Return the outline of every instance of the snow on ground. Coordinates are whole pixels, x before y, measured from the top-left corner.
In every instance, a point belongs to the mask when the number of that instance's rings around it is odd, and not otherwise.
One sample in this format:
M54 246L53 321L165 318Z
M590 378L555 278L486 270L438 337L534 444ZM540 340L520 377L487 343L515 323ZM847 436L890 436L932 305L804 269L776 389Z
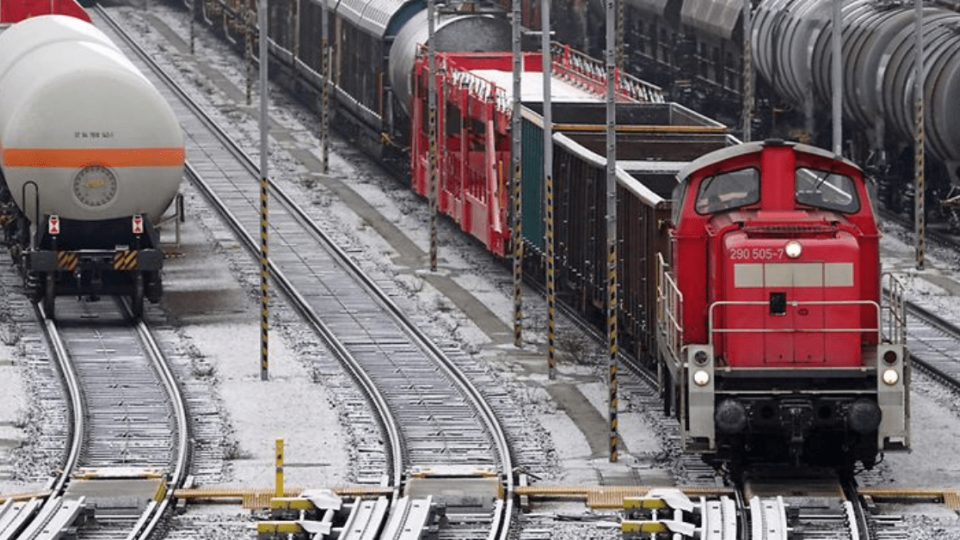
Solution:
M261 380L261 343L259 302L231 271L229 253L234 250L232 241L221 243L202 227L211 219L200 216L210 211L196 203L182 233L182 246L176 250L184 255L166 261L163 309L178 325L186 338L209 366L218 387L223 409L230 422L233 436L227 451L232 470L222 485L249 487L271 487L275 480L274 450L276 438L283 439L287 464L288 485L325 486L346 483L348 468L342 466L350 457L340 430L338 414L324 385L314 383L312 359L299 356L296 347L275 330L268 333L268 381Z
M221 484L248 487L271 487L273 480L274 439L285 438L288 486L325 487L350 482L350 438L341 425L345 412L327 390L329 380L317 380L317 348L304 346L298 329L283 315L273 315L279 325L270 332L270 381L260 381L259 271L198 200L199 196L188 187L188 219L179 256L166 262L163 312L180 327L184 340L209 367L231 435L231 443L224 450L230 464ZM555 479L559 483L594 483L605 462L569 416L551 399L543 361L517 359L511 346L495 345L424 280L425 261L398 267L402 257L377 232L316 182L312 172L293 168L278 149L271 166L284 174L318 210L337 216L338 233L363 250L356 253L362 264L393 276L422 313L433 313L433 321L496 365L501 375L521 385L532 414L550 437L560 469ZM924 385L922 392L914 392L914 453L888 456L883 466L885 486L923 487L960 485L960 466L954 456L960 445L960 411L955 394ZM169 57L172 71L197 95L203 96L222 121L232 123L240 139L255 146L259 129L242 104L235 104L198 71L196 61L210 63L238 88L243 88L244 69L221 43L198 29L197 42L201 52L196 59L176 52L145 22L138 26ZM441 271L472 292L508 326L512 325L512 300L502 284L510 279L504 271L490 272L494 267L476 244L462 239L447 223L441 223ZM0 494L36 487L38 478L5 480L2 465L29 434L23 420L31 398L16 348L0 344ZM414 244L426 252L429 245L423 203L400 186L390 189L345 159L332 154L331 171L403 230ZM960 308L952 291L930 283L943 277L959 281L956 258L931 253L926 271L916 272L900 261L913 250L893 233L884 236L885 266L901 270L913 298L920 297L960 322ZM651 418L630 412L621 402L620 431L629 452L623 461L640 461L662 453ZM576 386L603 419L607 416L607 388L594 366L577 364L568 358L561 363L559 382ZM527 315L524 352L537 355L546 341L544 307L526 291ZM275 105L270 114L317 156L317 143L307 116L284 112ZM228 520L241 529L246 515L234 506L228 518L210 509L191 511L183 520L191 525ZM150 6L150 12L183 36L189 36L184 15L161 6ZM938 512L932 519L951 520Z

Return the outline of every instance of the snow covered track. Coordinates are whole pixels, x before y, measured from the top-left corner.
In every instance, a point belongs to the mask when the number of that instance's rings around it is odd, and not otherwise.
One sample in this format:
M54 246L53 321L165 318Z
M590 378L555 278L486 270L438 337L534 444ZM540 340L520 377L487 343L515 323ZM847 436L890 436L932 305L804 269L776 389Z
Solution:
M488 470L506 493L512 492L512 458L503 427L482 392L471 382L473 362L457 345L437 346L393 303L389 285L374 283L277 185L270 183L270 271L272 279L358 381L377 411L387 449L361 452L360 481L377 484L386 475L397 495L407 479L403 475L414 469L419 475L415 483L425 497L432 489L449 493L453 484L463 491L462 500L496 499L499 489L492 489ZM188 168L193 181L223 216L254 257L259 257L260 214L259 171L243 152L127 39L117 39L156 84L168 98L186 132ZM465 533L450 538L505 538L512 506L509 497L475 509L450 511L451 506L469 506L448 495L445 501L452 532L459 516ZM119 27L104 28L108 17L102 11L94 14L106 32L121 35ZM464 471L474 471L483 477L465 482Z
M60 538L64 530L74 527L82 538L147 538L162 516L174 489L186 479L188 428L184 404L172 372L145 323L131 323L130 306L104 301L97 303L77 302L63 305L58 322L47 320L46 336L63 377L69 398L72 421L69 450L60 475L45 502L8 503L0 523L0 538L37 539Z

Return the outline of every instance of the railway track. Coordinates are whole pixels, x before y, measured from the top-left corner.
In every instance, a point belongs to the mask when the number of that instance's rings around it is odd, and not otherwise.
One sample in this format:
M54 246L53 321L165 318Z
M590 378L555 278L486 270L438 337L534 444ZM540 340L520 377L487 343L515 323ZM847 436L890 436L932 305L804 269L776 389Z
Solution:
M507 538L513 502L499 493L513 491L511 447L500 421L511 422L509 411L492 409L487 402L492 391L481 392L471 381L484 371L454 344L435 345L394 303L390 285L371 280L278 184L269 182L270 211L270 278L345 366L372 403L385 446L360 453L359 482L378 486L386 477L391 501L389 513L366 511L367 519L389 521L394 513L417 515L399 502L403 493L446 506L446 526L441 534L443 538ZM126 35L104 10L96 10L97 24L111 35L168 99L186 132L188 176L221 215L254 258L259 260L260 216L259 171L250 158Z
M172 500L172 491L184 484L188 459L188 424L184 403L171 369L145 322L134 323L128 305L107 301L64 303L58 322L46 321L45 334L67 390L71 420L68 452L47 496L20 502L8 501L0 510L0 539L56 539L70 531L84 539L147 538L154 531Z
M840 480L832 471L813 469L775 468L758 468L747 472L742 483L734 492L700 496L686 495L678 489L656 489L641 497L625 499L625 516L621 527L624 540L636 540L654 537L697 538L704 540L822 540L864 540L886 538L908 538L909 533L901 518L887 515L872 515L866 507L855 482Z
M960 391L960 350L960 328L957 324L933 312L933 308L926 307L920 300L907 299L906 306L908 315L907 328L909 350L913 364L955 391ZM960 242L956 237L934 231L929 234L928 240L931 247L937 247L954 252L960 252ZM901 216L885 211L881 213L883 218L907 229L910 225Z

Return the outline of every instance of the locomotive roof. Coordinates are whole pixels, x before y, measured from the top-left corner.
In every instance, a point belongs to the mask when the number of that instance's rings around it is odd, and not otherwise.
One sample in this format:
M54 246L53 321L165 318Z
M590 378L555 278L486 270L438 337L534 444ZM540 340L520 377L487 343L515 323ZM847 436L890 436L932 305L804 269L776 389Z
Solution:
M685 182L692 173L708 165L736 157L758 152L765 146L780 145L791 146L798 151L831 159L839 159L850 166L860 170L859 166L843 157L821 148L801 143L770 139L770 140L744 143L714 151L704 155L691 162L678 173L679 182Z

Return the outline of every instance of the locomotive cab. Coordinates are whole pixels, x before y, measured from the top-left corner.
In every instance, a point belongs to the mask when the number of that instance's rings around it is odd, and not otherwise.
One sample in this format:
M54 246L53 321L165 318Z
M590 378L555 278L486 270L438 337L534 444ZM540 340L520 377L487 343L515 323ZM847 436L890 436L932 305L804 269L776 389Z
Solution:
M670 261L661 278L661 317L658 348L662 365L665 405L680 415L684 448L721 462L754 460L851 466L856 460L871 468L880 452L909 448L908 360L904 340L902 298L892 280L890 300L882 300L878 230L861 171L851 163L811 146L770 141L740 145L709 154L683 169L675 195Z

